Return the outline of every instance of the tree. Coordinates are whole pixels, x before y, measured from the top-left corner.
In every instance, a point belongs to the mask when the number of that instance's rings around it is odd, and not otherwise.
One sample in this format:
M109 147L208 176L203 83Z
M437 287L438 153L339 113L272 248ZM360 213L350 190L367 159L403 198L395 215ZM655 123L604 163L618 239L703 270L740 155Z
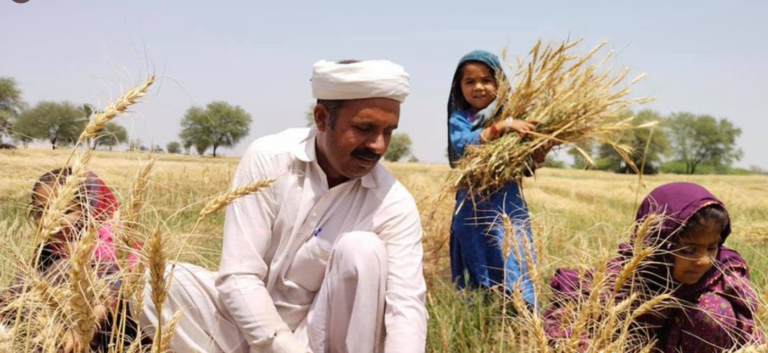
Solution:
M210 142L206 139L198 139L194 144L195 149L200 156L203 156L206 150L210 147Z
M171 141L173 142L169 142L166 146L166 149L169 154L177 154L181 153L181 145L180 143L176 141Z
M705 164L717 167L727 167L741 158L742 151L736 147L736 139L741 135L741 129L734 126L731 122L724 118L719 120L709 115L695 115L691 113L682 112L671 115L667 123L667 128L677 160L685 164L687 174L694 174L698 166Z
M102 146L106 146L111 151L115 146L119 145L128 141L128 136L127 131L124 127L113 122L107 122L100 132L96 135L94 147Z
M391 162L395 162L398 161L411 153L411 145L412 143L410 137L405 133L397 133L392 136L387 150L384 155L384 159Z
M669 143L666 135L663 129L653 127L651 128L642 128L626 131L616 142L620 144L629 145L632 149L632 153L628 156L638 169L643 168L642 174L656 174L663 157L667 155L669 150ZM598 157L600 161L598 169L605 169L620 173L634 173L634 171L621 157L610 144L601 144L598 149ZM632 122L635 126L656 122L661 122L663 119L660 114L651 110L642 110L634 115ZM627 112L618 118L623 119L630 117L633 113Z
M81 107L77 107L69 102L40 102L33 108L26 111L21 114L14 125L14 131L19 134L27 136L32 139L38 139L50 141L53 150L58 146L64 146L72 144L77 140L86 123L86 113Z
M193 141L190 139L183 139L182 141L185 152L188 156L190 154L191 148L193 145Z
M232 147L248 134L252 119L250 115L238 106L232 106L221 100L207 105L205 109L194 107L188 109L182 121L182 131L179 137L185 141L190 140L201 155L212 146L214 158L218 147Z
M134 139L129 142L128 147L128 151L132 152L136 152L147 151L148 149L143 145L141 140L139 139Z
M12 125L15 118L17 118L25 106L25 104L21 97L21 91L17 86L16 81L10 77L0 77L0 143L2 140L3 135L9 135L12 129Z

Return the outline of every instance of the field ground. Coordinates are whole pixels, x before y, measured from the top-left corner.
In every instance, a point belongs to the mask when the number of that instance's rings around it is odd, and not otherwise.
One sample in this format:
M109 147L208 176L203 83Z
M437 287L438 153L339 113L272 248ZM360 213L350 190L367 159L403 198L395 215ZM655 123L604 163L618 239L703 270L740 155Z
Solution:
M726 203L733 220L733 233L726 245L739 251L750 264L753 281L759 288L766 288L768 269L768 176L688 176L672 175L646 176L643 181L647 185L639 189L637 176L588 171L543 169L534 177L525 181L525 193L531 212L539 261L538 272L546 280L557 267L590 267L599 259L609 256L627 236L636 207L650 189L664 183L674 181L691 181L703 185ZM465 295L454 292L448 280L448 232L453 204L452 196L441 194L442 186L449 169L445 166L394 163L385 165L411 191L418 202L425 231L425 271L429 285L428 303L430 314L429 352L483 352L497 344L500 326L493 298L487 300L478 295ZM200 209L210 196L226 189L238 160L234 158L205 158L175 155L160 155L151 183L147 201L152 215L164 219L177 240L190 236L181 259L214 269L219 259L223 212L206 219L193 235L189 233ZM0 223L23 221L30 190L35 179L45 171L62 166L69 151L31 150L0 151ZM112 152L97 152L90 166L120 197L126 195L130 184L149 155ZM2 242L14 246L29 246L29 232L22 234L6 235ZM2 279L6 280L14 271L6 265L7 250L0 250ZM539 284L543 294L547 280ZM546 304L546 295L542 294L542 301Z

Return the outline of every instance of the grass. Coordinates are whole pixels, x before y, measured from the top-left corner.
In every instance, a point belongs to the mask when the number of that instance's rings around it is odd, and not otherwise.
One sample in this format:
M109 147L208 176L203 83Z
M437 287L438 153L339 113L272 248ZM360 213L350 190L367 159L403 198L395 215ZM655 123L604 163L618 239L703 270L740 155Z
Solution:
M530 207L535 239L540 261L538 269L543 286L557 267L593 266L597 260L614 253L618 244L626 239L638 204L650 189L667 182L684 180L702 184L725 202L733 219L733 234L726 244L741 253L750 265L753 281L758 288L766 288L768 265L768 176L663 175L643 177L647 187L639 188L636 177L597 171L545 169L524 181L524 192ZM384 164L413 194L418 202L424 227L425 271L429 288L427 303L430 314L428 344L428 352L498 352L502 342L508 345L519 341L509 328L502 326L501 314L504 309L497 296L484 293L457 293L449 282L448 257L448 235L453 202L450 197L439 198L449 170L446 165ZM215 270L220 258L223 212L214 213L197 223L200 211L211 196L227 189L238 160L233 158L203 158L178 155L162 155L154 164L143 204L160 219L166 219L164 241L175 245L189 238L181 259ZM69 151L23 149L0 152L0 218L0 225L23 222L25 209L33 181L46 171L59 167L68 159ZM150 159L148 154L94 152L89 167L113 189L119 200L127 200L139 170ZM7 283L14 272L7 247L0 250L0 267L3 283ZM34 239L21 237L31 232L1 233L5 238L0 241L24 248Z

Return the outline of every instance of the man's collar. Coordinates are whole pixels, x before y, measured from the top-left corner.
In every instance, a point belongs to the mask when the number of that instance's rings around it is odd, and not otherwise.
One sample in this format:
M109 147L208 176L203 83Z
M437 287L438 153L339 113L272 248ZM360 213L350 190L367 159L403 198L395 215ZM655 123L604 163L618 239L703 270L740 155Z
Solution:
M314 126L309 131L308 136L292 148L291 152L294 156L296 158L303 162L310 163L317 162L316 142L317 130ZM370 172L361 178L361 185L364 187L369 189L378 187L375 174L376 174L381 166L377 164Z

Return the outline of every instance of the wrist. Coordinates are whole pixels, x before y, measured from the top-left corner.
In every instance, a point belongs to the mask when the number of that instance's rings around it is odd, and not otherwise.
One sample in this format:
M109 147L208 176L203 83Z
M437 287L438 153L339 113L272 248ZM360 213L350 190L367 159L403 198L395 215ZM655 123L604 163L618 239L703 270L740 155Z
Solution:
M490 130L491 136L495 137L499 136L499 130L496 123L492 124L491 123Z

